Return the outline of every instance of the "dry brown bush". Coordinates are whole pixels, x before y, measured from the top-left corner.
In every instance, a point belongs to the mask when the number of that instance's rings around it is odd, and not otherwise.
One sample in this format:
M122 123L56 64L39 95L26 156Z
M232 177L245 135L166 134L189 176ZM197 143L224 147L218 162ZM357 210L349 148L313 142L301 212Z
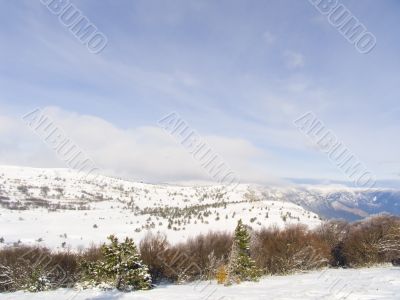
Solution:
M343 267L347 265L347 261L345 256L343 252L344 241L347 236L350 229L350 225L346 222L341 220L333 220L324 223L318 227L314 230L314 234L321 240L329 246L330 250L329 264L334 267Z
M54 288L59 287L66 287L74 284L76 275L78 271L78 255L67 251L66 252L52 253L48 248L36 247L20 246L7 248L0 250L0 291L13 291L26 288L30 285L36 274L42 274L46 276Z
M258 267L262 268L266 274L285 274L296 271L308 270L322 267L326 265L330 257L330 246L316 234L307 230L305 226L298 226L292 226L282 230L276 228L262 229L255 233L252 253L256 261Z
M170 281L182 281L191 280L197 278L208 278L213 276L218 266L227 261L232 244L232 235L222 232L211 232L207 234L202 234L183 243L176 244L171 246L163 235L150 233L141 241L139 248L144 263L148 265L154 281L160 281L162 278Z
M374 217L352 224L352 225L347 236L344 241L343 252L350 267L357 267L375 264L391 262L393 260L400 257L400 219L392 216L383 215L381 216Z
M169 246L165 235L159 234L154 234L149 231L139 244L139 249L141 257L144 263L149 267L149 271L154 282L157 282L163 279L167 279L166 271L167 267L164 261L163 256L166 250Z

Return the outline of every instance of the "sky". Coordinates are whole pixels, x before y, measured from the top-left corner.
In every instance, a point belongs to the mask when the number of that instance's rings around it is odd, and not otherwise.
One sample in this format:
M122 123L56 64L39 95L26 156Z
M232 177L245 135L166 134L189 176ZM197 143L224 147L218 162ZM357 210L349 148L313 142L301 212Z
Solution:
M158 126L158 120L172 112L177 112L240 176L243 182L268 183L286 182L288 178L299 180L345 181L349 178L294 125L293 121L308 112L314 113L379 180L398 180L400 175L400 116L399 92L400 80L399 2L395 0L341 1L376 38L376 46L368 54L362 54L307 0L168 0L101 0L70 1L108 38L107 46L98 54L91 53L40 0L0 0L0 165L16 165L38 167L68 167L22 120L22 116L38 108L48 113L57 125L87 153L104 173L148 182L209 181L209 175L176 139Z

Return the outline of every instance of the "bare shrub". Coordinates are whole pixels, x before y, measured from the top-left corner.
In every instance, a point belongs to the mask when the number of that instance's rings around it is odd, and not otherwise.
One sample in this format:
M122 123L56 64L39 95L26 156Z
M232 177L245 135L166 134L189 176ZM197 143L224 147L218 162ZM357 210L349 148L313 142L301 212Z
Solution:
M166 274L166 269L167 267L163 260L163 254L169 246L165 234L154 234L149 231L140 243L139 245L139 249L141 257L144 263L149 267L149 271L154 282L158 282L167 277Z
M347 265L347 261L344 253L343 252L344 245L344 241L347 236L350 229L350 225L346 221L338 220L332 220L323 224L314 230L315 235L322 241L328 245L330 249L331 254L329 260L329 265L336 267L343 267Z
M0 264L2 271L0 277L0 291L14 291L24 289L24 290L39 291L43 288L49 288L66 287L70 275L71 279L77 271L77 255L67 252L53 254L49 249L45 248L23 246L15 247L6 248L0 251Z
M356 267L390 262L400 256L400 219L392 216L383 215L381 216L373 217L356 223L352 225L344 243L343 251L347 260L347 264L352 267Z
M211 232L189 239L187 242L174 245L170 245L167 241L165 235L148 233L142 241L139 246L140 251L143 262L149 266L150 273L155 281L166 280L176 282L190 281L199 278L207 278L214 277L217 267L227 261L232 242L232 235L222 232Z
M221 232L210 232L205 235L200 235L194 238L188 240L185 246L187 253L190 255L192 262L196 263L203 271L205 278L214 277L217 268L222 264L227 264L229 257L229 253L231 249L232 245L232 235L227 233Z
M276 228L262 229L255 233L253 251L252 251L258 267L262 268L266 274L287 274L291 272L315 269L326 265L330 257L330 249L328 244L321 239L315 234L307 230L305 226L296 225L280 230Z

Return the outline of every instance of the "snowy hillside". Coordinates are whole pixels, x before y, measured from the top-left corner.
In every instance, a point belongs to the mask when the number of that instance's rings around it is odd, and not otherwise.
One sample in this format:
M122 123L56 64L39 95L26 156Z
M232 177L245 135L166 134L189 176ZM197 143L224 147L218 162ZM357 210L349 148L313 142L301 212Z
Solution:
M132 236L139 239L149 230L165 232L171 241L181 241L190 236L211 230L232 230L239 218L254 228L301 223L313 227L321 223L321 219L340 218L355 220L373 214L385 212L400 215L400 192L396 190L372 190L368 191L340 186L304 186L270 187L242 184L232 191L224 190L222 186L191 186L157 185L132 182L104 176L82 178L77 172L66 169L43 169L3 166L0 170L0 225L2 229L0 236L8 245L19 241L23 243L41 243L55 248L64 247L83 247L104 241L106 236L112 233L122 236Z
M35 293L19 292L0 295L0 299L10 300L15 299L76 299L127 299L148 300L153 299L172 300L199 300L203 299L216 300L230 300L241 299L255 300L264 299L284 300L295 299L314 300L325 299L346 299L351 300L362 299L366 300L381 299L398 299L400 292L400 269L393 267L377 267L366 269L332 269L296 275L264 277L259 283L248 282L228 287L208 282L197 282L189 284L161 286L149 291L140 291L129 293L122 293L117 291L83 290L61 289L54 291Z
M0 225L2 229L0 238L4 238L5 244L20 243L35 244L37 243L55 248L70 247L86 247L93 243L104 242L106 236L112 233L122 237L131 236L139 240L148 230L165 232L170 240L175 242L184 240L188 237L211 230L233 230L239 218L254 228L273 225L281 227L290 224L301 223L313 227L321 223L319 216L279 197L280 192L270 196L266 195L259 186L240 185L233 191L224 191L221 186L186 186L156 185L137 183L101 176L94 178L80 178L76 172L64 169L41 169L14 167L0 167Z

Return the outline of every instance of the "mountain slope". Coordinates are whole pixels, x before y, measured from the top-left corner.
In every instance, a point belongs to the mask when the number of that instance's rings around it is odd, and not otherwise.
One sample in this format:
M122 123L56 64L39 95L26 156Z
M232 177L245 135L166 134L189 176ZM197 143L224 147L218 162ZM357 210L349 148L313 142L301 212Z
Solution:
M222 186L189 186L159 185L131 182L104 176L81 178L77 172L65 169L44 169L2 166L0 170L0 235L8 244L20 241L24 243L41 243L55 247L84 247L93 242L102 242L108 234L114 233L121 236L129 235L139 239L149 230L165 232L172 241L181 241L190 236L211 230L232 230L240 217L247 224L254 228L273 226L281 227L286 225L299 223L314 227L322 223L321 219L342 218L352 221L366 217L372 214L385 213L400 215L400 191L392 189L363 190L339 186L306 186L268 187L256 185L241 184L233 191L225 191Z
M133 236L139 240L148 230L165 232L169 239L176 242L197 234L211 230L233 230L239 218L254 228L265 226L281 226L300 223L313 227L319 225L321 221L318 215L304 209L296 204L271 198L267 199L258 186L240 185L233 191L225 191L222 186L187 186L155 185L131 182L103 176L96 177L80 178L76 172L64 169L42 169L15 167L0 167L0 225L2 229L0 236L4 238L6 243L41 243L55 248L64 247L84 247L94 243L104 242L106 236L113 233L119 236Z

